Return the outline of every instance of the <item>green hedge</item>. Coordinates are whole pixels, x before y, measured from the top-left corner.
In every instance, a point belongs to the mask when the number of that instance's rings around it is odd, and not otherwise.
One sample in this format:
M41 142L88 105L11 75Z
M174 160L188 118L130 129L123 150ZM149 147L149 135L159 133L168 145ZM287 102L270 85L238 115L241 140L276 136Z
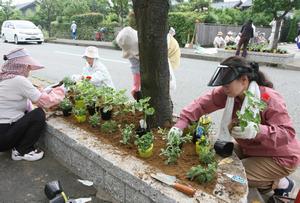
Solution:
M169 25L173 27L176 31L176 33L175 37L181 47L188 42L188 37L190 40L193 35L195 27L195 22L196 20L200 20L201 21L204 17L196 13L192 12L170 12L169 15Z
M95 33L101 25L101 24L103 20L103 15L99 13L85 13L87 14L75 15L71 17L71 21L75 21L77 25L77 37L78 39L87 40L94 40L95 38ZM51 23L52 34L53 33L55 33L55 37L60 38L71 38L71 33L70 29L71 23L64 23L62 19L58 17L57 21Z
M75 15L71 17L71 21L75 21L77 25L77 26L81 26L86 25L96 28L98 27L103 20L103 15L100 13L87 13L85 14Z
M51 23L51 32L55 34L54 35L53 37L60 38L71 38L71 34L70 27L71 25L68 23L59 23L56 21L55 21Z

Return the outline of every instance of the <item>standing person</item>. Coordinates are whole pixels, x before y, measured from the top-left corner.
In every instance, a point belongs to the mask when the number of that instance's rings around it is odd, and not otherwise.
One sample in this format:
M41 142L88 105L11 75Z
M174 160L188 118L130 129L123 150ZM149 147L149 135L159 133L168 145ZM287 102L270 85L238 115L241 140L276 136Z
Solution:
M220 31L219 31L216 36L213 42L215 48L224 48L226 44L226 43L222 36L223 36L223 33Z
M253 38L254 34L253 32L254 32L252 25L252 20L249 20L248 22L243 25L241 31L240 30L241 36L241 37L237 46L237 48L236 55L239 56L241 47L242 45L243 47L242 57L246 57L247 53L247 47L251 38Z
M133 76L133 87L131 93L134 98L138 100L141 96L141 83L140 68L139 53L138 42L137 31L131 27L127 26L120 31L117 36L116 39L117 44L121 47L122 51L123 58L127 58L130 61L131 67L130 66ZM169 61L170 81L170 89L175 91L176 87L176 80L173 72L173 68L178 68L180 61L180 51L179 46L176 40L168 33L168 57ZM175 44L174 39L176 42Z
M299 37L300 33L300 22L297 23L298 27L297 34Z
M0 152L12 149L11 159L16 160L20 160L35 161L41 159L45 153L42 150L38 149L34 146L42 134L45 127L45 113L42 108L49 108L59 103L64 97L64 89L60 87L49 89L48 93L44 91L40 92L27 78L31 71L45 67L36 61L22 48L18 48L3 56L5 61L1 68L0 75ZM38 108L31 110L27 105L32 102L38 106Z
M73 40L76 40L77 36L77 25L74 20L73 22L72 20L71 28L70 26L71 32L71 36Z
M169 135L176 133L181 136L183 131L192 121L196 121L203 115L225 108L221 122L219 138L226 140L234 138L236 142L236 153L241 159L246 172L249 186L258 188L261 191L267 192L273 189L276 195L285 196L289 196L295 186L294 181L286 177L295 171L300 163L300 144L297 138L295 130L292 126L292 122L287 110L286 105L282 97L277 91L273 89L273 85L259 69L258 65L249 63L242 57L234 56L226 59L219 65L213 76L208 84L210 86L218 86L196 99L182 110L179 118L174 126L170 130ZM237 110L243 111L249 106L248 97L244 93L247 89L258 99L262 99L266 102L266 107L261 113L258 109L252 108L252 111L260 115L261 119L260 125L250 121L243 131L239 126L233 127L230 133L228 126L237 119Z
M99 59L98 47L90 46L85 49L84 55L82 56L86 61L86 65L84 66L81 74L76 74L71 77L74 81L78 81L88 77L91 83L97 87L104 87L102 86L110 87L114 89L115 88L113 82L111 78L111 76L106 67Z
M295 39L296 44L298 48L299 51L300 49L300 33Z

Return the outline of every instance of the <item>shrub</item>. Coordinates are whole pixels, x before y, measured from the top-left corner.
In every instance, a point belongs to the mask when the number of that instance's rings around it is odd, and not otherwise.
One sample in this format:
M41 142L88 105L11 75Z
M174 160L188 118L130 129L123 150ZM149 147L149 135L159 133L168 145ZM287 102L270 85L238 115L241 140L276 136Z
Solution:
M169 13L169 25L175 28L176 32L175 38L176 38L178 42L181 47L185 45L187 43L187 39L189 35L193 35L195 27L195 23L196 19L201 20L202 17L198 14L194 12L184 12L186 13L180 12L171 12L173 13Z
M78 27L79 28L84 25L86 26L90 26L96 29L98 26L103 20L103 15L100 13L84 13L86 14L75 15L71 17L71 21L75 20Z

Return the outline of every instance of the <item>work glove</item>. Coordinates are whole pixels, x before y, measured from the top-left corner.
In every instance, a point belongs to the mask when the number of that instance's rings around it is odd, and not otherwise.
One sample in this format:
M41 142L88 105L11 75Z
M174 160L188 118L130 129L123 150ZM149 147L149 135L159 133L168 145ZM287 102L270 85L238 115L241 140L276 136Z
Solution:
M168 138L172 136L177 135L179 137L181 137L183 133L183 132L180 128L176 127L172 127L169 131L168 134Z
M246 126L243 131L242 128L238 126L233 127L231 131L231 136L237 139L254 139L256 136L258 132L257 128L254 126L258 125L252 122L249 122L247 126Z

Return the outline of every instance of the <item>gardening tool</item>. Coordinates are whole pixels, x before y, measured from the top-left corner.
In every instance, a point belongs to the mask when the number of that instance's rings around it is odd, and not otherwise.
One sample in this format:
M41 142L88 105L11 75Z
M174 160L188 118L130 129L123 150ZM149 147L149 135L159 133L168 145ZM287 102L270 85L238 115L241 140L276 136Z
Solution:
M174 182L176 181L176 177L174 176L167 175L162 173L158 173L154 174L151 174L151 177L170 186L171 186L175 189L189 196L194 196L194 195L196 191L194 188L178 183Z

